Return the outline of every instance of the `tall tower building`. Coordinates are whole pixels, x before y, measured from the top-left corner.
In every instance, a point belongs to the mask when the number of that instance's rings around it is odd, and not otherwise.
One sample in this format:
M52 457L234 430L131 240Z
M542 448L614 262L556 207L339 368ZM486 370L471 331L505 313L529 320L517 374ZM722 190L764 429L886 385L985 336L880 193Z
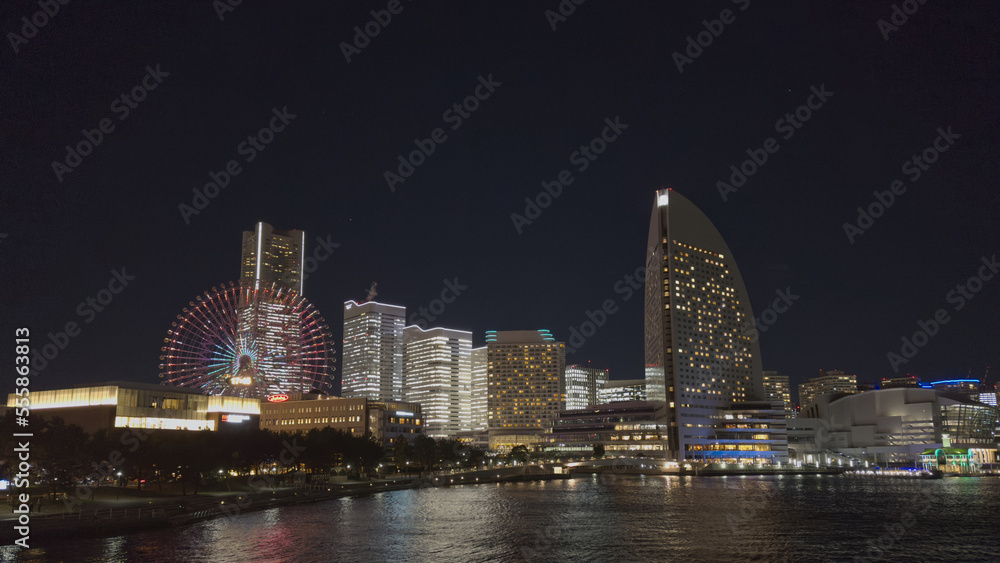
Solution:
M764 395L764 399L771 401L781 401L785 412L786 418L794 418L794 406L791 400L791 392L789 378L787 375L781 375L776 371L763 371L762 376Z
M471 394L472 416L472 430L478 432L486 431L488 427L488 391L487 346L471 349L471 369L472 373Z
M599 403L598 392L609 379L608 370L577 365L570 365L565 368L565 378L566 410L579 410Z
M539 441L565 405L564 384L565 356L565 343L555 341L549 330L531 331L488 331L486 335L488 383L488 426L491 449L502 448Z
M385 304L370 301L359 304L352 300L344 303L344 336L342 374L342 397L363 397L380 401L403 401L403 334L405 319L405 307Z
M301 230L276 230L269 223L258 222L254 231L243 231L241 279L268 283L273 282L303 295L303 267L305 248L305 232Z
M403 397L406 402L420 403L425 426L424 433L433 438L456 436L460 432L472 430L472 412L471 389L472 383L471 354L472 332L440 328L423 329L417 326L409 326L404 329Z
M708 218L688 200L673 190L658 190L655 195L646 254L645 301L645 356L648 400L667 402L669 415L668 457L675 459L696 459L713 444L713 428L720 409L736 402L760 398L763 394L759 345L744 328L754 318L744 282L726 242Z

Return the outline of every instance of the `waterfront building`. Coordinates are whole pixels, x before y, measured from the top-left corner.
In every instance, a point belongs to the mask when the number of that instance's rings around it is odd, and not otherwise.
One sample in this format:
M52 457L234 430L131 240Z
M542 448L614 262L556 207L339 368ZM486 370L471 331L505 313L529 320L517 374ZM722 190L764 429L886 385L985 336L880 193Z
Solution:
M821 376L805 380L799 384L799 404L804 408L824 394L841 393L858 393L857 375L849 375L840 370L825 371Z
M704 445L697 444L692 446L693 453L691 459L714 463L726 463L768 465L788 463L787 416L783 401L765 401L736 402L727 407L720 408L716 417L714 439L711 443Z
M415 437L423 433L421 405L407 402L370 400L364 397L348 398L316 394L288 393L269 396L259 402L260 428L277 432L290 432L304 434L313 429L332 428L361 437L368 436L386 445L401 436L412 442Z
M659 190L655 194L646 253L645 302L645 358L648 399L667 403L669 419L669 458L676 461L698 457L715 439L716 414L734 403L763 397L760 354L749 297L742 277L728 245L710 220L690 201L671 190Z
M486 346L471 349L471 370L472 374L471 389L472 425L472 431L480 433L486 432L488 428L488 384L487 351Z
M268 223L258 222L253 231L244 231L242 242L241 281L250 281L262 285L273 283L303 295L303 266L305 251L305 232L301 230L276 230Z
M606 455L617 455L641 453L649 457L663 459L666 453L668 428L666 406L663 402L624 401L615 403L591 405L584 409L560 411L553 421L552 432L543 451L559 454L591 456L595 445L603 445Z
M646 379L633 379L629 380L610 380L597 390L597 403L602 404L627 401L647 401L647 390Z
M471 395L472 377L471 354L472 332L442 328L423 329L417 326L409 326L404 329L403 397L406 401L421 404L424 423L424 433L433 438L455 437L459 432L472 430L472 399Z
M598 390L604 386L609 377L607 369L588 367L574 364L566 367L565 371L566 405L566 410L582 409L590 405L594 405L601 402L598 398Z
M345 302L344 307L342 386L341 394L345 397L363 397L374 400L387 401L403 400L403 333L405 321L405 307L369 301L358 304L354 300Z
M31 415L48 418L61 417L66 423L80 426L85 432L92 433L98 430L111 430L117 428L212 431L257 424L260 414L259 399L217 395L203 395L200 391L188 388L117 381L78 385L71 388L31 391ZM7 406L11 408L18 406L19 397L13 393L8 395Z
M1000 415L997 408L931 389L913 388L896 388L857 394L825 394L820 396L789 423L788 438L793 457L806 463L814 463L839 456L876 465L892 464L913 466L919 462L919 456L929 448L942 448L947 439L952 447L961 447L983 463L994 463L996 458L996 430Z
M776 371L763 371L762 376L764 392L764 398L769 401L781 401L787 418L793 418L795 414L794 405L791 400L791 389L789 380L789 376L780 374Z
M505 449L517 445L538 443L549 429L550 423L565 407L564 381L565 361L565 343L557 342L548 330L529 331L486 331L488 395L488 427L491 449Z

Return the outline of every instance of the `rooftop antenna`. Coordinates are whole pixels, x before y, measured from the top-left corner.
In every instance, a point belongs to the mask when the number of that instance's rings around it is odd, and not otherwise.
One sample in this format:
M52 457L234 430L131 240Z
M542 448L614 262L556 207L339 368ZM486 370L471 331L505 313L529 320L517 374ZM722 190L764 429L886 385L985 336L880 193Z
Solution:
M376 287L378 282L373 281L371 286L367 291L366 301L372 301L377 295Z

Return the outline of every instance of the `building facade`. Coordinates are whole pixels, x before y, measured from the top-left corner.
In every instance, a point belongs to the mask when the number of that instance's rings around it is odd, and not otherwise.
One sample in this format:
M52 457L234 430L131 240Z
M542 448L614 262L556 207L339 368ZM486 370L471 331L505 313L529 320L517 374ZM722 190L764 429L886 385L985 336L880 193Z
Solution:
M599 404L598 392L609 379L608 370L578 365L566 366L565 376L566 410L582 409L590 405Z
M691 445L695 452L690 458L713 463L726 463L772 465L788 462L787 415L783 401L764 401L736 402L727 407L720 408L716 417L714 440L706 445L697 444Z
M349 300L344 305L344 339L342 365L342 397L361 397L383 401L397 401L403 399L403 334L405 319L405 307L369 301L360 304Z
M775 371L763 371L762 376L764 392L764 399L771 401L781 401L787 418L793 418L795 414L795 410L791 398L791 391L789 379L788 375L782 375Z
M257 425L260 412L259 399L217 395L203 395L199 391L186 388L121 381L89 384L65 389L31 391L30 406L33 415L50 418L60 417L68 424L76 424L89 433L120 428L172 430L215 431L238 425ZM8 394L7 407L17 407L19 398L14 394Z
M421 405L394 401L385 402L371 400L362 397L350 398L316 394L289 393L273 395L259 402L260 428L276 432L306 433L310 430L330 427L360 437L370 437L386 445L401 435L410 441L423 432Z
M472 375L471 354L472 332L441 328L423 329L417 326L409 326L404 329L403 395L406 401L420 404L422 408L425 435L435 438L455 437L459 432L472 430Z
M303 265L305 253L305 232L301 230L276 230L269 223L257 222L254 231L243 231L241 270L241 281L250 281L264 284L273 283L303 295Z
M567 410L560 412L553 422L552 432L544 451L568 455L591 454L595 445L603 445L607 455L616 455L640 453L651 458L664 458L666 452L668 428L666 421L667 407L663 402L625 401L611 404L592 405L584 410Z
M997 408L969 400L954 398L937 390L917 388L895 388L856 394L822 394L793 421L794 431L789 429L789 445L797 458L810 464L842 457L849 462L879 465L902 465L913 466L919 463L919 456L929 448L958 447L983 463L993 463L996 459L996 429L1000 414Z
M552 422L565 407L564 381L565 361L565 343L555 341L549 330L531 331L488 331L486 335L487 350L488 408L488 427L491 449L501 449L515 445L540 442Z
M908 376L885 378L881 378L879 386L882 389L904 388L909 387L913 388L920 387L920 379L912 375L906 375Z
M840 370L825 371L821 376L809 379L799 384L799 403L802 408L806 407L820 396L825 394L842 393L854 394L858 392L857 375L849 375Z
M471 368L472 374L471 393L472 415L472 432L486 432L488 428L488 389L487 348L484 346L471 349Z
M598 389L598 398L597 403L602 404L627 401L647 401L647 387L645 379L633 379L631 380L609 380L602 387Z
M659 190L655 195L646 254L645 301L645 357L648 399L667 403L669 418L669 457L674 460L692 459L713 441L717 410L737 402L763 396L760 356L751 306L744 282L732 254L722 236L707 217L687 199L672 190Z

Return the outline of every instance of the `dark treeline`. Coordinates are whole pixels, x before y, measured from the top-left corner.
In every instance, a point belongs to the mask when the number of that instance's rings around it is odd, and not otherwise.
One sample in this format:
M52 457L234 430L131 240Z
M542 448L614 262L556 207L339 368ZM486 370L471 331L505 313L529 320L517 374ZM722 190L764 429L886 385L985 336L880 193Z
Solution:
M119 428L86 433L77 425L67 424L60 418L33 418L30 445L30 483L50 493L67 492L80 485L111 485L153 488L171 484L183 494L197 493L200 486L217 483L227 476L274 476L265 482L280 483L299 471L322 474L345 475L356 478L389 473L416 473L446 467L471 467L484 463L485 452L450 439L432 439L420 434L411 443L402 437L384 445L369 437L360 437L331 428L314 429L302 434L263 430L253 425L219 431L154 430ZM16 427L13 415L9 413L0 423L0 479L15 480L19 463L12 434L26 429Z

